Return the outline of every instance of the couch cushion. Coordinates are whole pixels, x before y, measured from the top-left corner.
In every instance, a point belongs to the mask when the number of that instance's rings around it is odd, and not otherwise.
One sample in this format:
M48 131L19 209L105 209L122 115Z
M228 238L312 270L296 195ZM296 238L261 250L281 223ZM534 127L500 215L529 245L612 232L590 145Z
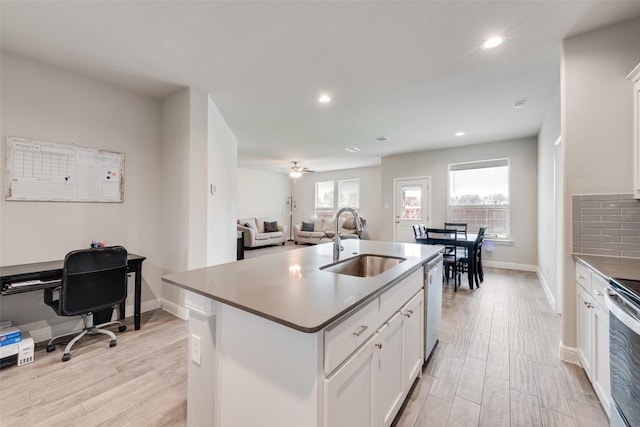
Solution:
M256 221L259 234L260 233L265 233L264 224L265 221L269 221L269 218L267 217L263 217L261 218L256 218Z
M278 226L277 221L265 221L264 224L264 231L268 233L278 232Z
M356 234L356 230L354 229L343 228L340 232L340 235Z
M255 238L257 240L265 240L270 238L270 233L256 233Z
M267 233L269 234L271 238L278 238L283 237L284 233L282 231L278 231L276 232L271 232Z
M302 223L301 231L310 232L314 230L314 222L307 222L303 220Z
M303 231L299 231L297 234L297 236L301 237L310 238L321 238L326 235L325 234L324 232L316 232L312 231L312 232Z
M241 218L243 219L238 219L238 224L239 224L246 227L250 227L256 230L257 230L257 228L255 218ZM250 226L253 225L253 227ZM245 225L248 224L250 225Z
M334 231L335 233L335 225L336 227L335 219L327 219L329 220L325 220L323 226L322 231L326 231L324 232L330 231Z
M323 230L324 219L314 219L314 232L322 232Z
M335 236L335 230L331 230L333 231L326 231L324 232L327 237L332 238Z

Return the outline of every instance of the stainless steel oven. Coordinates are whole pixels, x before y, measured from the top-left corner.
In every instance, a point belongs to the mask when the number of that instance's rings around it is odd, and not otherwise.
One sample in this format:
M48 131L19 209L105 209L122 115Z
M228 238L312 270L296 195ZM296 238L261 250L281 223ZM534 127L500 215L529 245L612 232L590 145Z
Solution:
M616 427L640 426L640 281L620 279L611 279L607 289L606 304L609 310L611 398L610 425Z

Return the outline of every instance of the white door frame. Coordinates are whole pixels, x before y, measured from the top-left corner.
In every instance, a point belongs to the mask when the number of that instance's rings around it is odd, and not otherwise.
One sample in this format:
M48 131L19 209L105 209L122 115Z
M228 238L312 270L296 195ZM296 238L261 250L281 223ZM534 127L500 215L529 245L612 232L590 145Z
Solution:
M425 180L427 185L427 193L426 197L422 197L422 204L423 212L426 212L427 217L424 223L427 227L431 225L431 176L419 176L417 177L402 177L393 179L393 213L392 219L393 237L393 241L397 242L397 225L396 220L399 215L398 208L397 191L398 183L401 181L408 181ZM426 200L427 205L426 210L424 205Z

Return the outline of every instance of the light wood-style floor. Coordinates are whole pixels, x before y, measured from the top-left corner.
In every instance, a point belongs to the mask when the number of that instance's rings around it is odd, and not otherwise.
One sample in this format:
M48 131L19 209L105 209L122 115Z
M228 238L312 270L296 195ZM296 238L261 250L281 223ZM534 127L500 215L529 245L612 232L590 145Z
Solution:
M444 298L443 334L434 354L396 423L398 427L419 426L607 426L608 422L585 374L579 367L559 361L558 353L560 320L550 309L535 274L488 268L482 289L470 291L465 286L456 293L450 287L445 287ZM143 314L141 331L133 331L132 319L127 319L128 330L119 335L117 347L109 349L107 337L86 339L74 347L72 360L61 363L62 349L47 354L43 348L37 349L34 363L20 367L10 367L0 371L0 426L186 426L187 361L187 323L160 309Z

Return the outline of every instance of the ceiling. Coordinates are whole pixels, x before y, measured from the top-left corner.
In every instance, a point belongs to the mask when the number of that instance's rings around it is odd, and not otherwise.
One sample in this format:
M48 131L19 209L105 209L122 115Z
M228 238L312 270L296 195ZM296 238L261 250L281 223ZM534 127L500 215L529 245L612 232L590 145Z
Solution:
M251 1L1 1L1 49L127 87L160 100L182 87L193 86L209 93L238 140L239 166L284 173L294 159L313 170L324 171L378 165L382 156L532 136L537 135L552 98L559 88L561 43L564 38L640 15L640 1L293 1L287 2ZM479 46L495 33L506 37L503 46L487 51ZM322 92L331 95L332 101L324 105L317 101ZM521 98L528 102L518 110L512 105ZM353 154L344 149L358 146L362 151ZM453 136L463 130L464 137Z

